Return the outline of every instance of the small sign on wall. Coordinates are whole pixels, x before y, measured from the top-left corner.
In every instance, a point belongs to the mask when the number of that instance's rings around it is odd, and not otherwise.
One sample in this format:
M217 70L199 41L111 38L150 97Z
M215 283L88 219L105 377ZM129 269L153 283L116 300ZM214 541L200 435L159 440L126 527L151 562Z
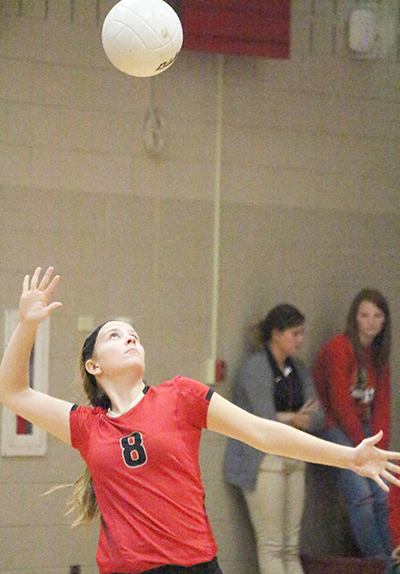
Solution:
M45 431L13 413L3 405L2 420L1 447L1 456L44 456L46 449L47 435ZM49 334L50 319L49 318L39 325L34 346L31 353L29 364L29 378L30 386L36 390L46 393L48 389ZM18 310L5 310L5 345L7 345L18 323Z

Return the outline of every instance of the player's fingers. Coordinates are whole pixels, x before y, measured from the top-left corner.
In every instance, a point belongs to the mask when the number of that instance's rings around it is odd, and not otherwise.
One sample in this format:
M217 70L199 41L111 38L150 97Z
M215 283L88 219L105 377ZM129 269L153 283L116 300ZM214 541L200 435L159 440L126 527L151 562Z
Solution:
M386 465L386 469L394 473L396 473L400 475L400 465L397 465L388 461L387 461Z
M382 451L386 456L389 459L395 460L399 460L400 458L400 452L390 451Z
M29 289L29 281L30 277L29 275L25 275L23 282L23 284L22 293L26 293Z
M58 274L57 277L56 275L48 286L45 292L51 295L54 291L59 281L60 277Z
M379 475L376 475L373 479L383 490L387 492L389 491L389 487L387 485L382 479Z
M41 267L37 267L32 277L31 285L31 289L35 289L37 288L39 276L41 271Z
M400 479L397 478L391 473L384 469L380 475L388 481L397 486L400 486Z
M378 443L381 439L383 435L383 431L382 430L380 431L374 435L365 439L363 441L371 446L373 446Z
M48 313L50 314L56 309L62 307L62 304L59 302L52 302L47 308Z
M40 282L39 287L40 290L45 291L50 282L50 278L53 272L53 267L48 267Z

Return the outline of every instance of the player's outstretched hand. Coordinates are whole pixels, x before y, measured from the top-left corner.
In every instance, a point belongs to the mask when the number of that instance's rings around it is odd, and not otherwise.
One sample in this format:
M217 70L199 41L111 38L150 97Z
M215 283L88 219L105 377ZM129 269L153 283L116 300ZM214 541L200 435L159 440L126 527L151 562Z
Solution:
M40 280L41 268L37 267L30 282L30 275L26 275L23 282L23 288L19 306L19 319L21 323L38 324L44 320L56 309L63 305L59 302L50 303L50 299L59 280L58 274L51 279L53 272L53 268L49 267L46 272Z
M389 487L384 481L400 486L400 480L392 474L394 473L400 474L400 467L390 462L390 459L400 460L400 453L381 450L375 446L381 439L383 435L381 431L373 436L363 440L354 450L354 454L352 462L351 469L361 475L372 478L383 490L388 491Z

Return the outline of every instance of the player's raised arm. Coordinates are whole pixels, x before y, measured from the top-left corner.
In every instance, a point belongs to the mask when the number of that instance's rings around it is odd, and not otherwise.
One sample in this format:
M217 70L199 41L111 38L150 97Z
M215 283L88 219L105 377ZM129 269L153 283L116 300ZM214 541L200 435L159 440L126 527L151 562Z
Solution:
M31 280L28 275L24 277L23 288L19 308L19 321L5 351L0 367L0 399L7 408L34 424L53 434L64 441L70 443L69 412L72 404L49 396L34 390L29 385L29 358L35 339L38 325L48 317L53 311L61 306L60 302L49 302L59 280L58 276L51 278L54 269L50 266L40 280L41 268L36 268Z
M400 473L400 467L390 462L390 459L400 459L400 453L383 451L375 446L382 437L382 431L374 436L364 440L355 448L339 445L316 437L284 424L274 421L257 417L231 403L215 392L211 399L207 417L207 428L246 443L264 452L320 464L350 469L359 474L374 479L385 491L390 490L382 479L400 486L400 481L392 473Z

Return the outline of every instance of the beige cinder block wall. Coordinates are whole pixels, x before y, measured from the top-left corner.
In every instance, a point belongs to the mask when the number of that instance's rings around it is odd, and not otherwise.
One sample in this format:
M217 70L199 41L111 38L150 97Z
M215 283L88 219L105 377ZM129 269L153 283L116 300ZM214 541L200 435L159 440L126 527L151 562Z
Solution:
M78 401L84 399L72 384L76 355L83 336L77 329L78 316L92 316L96 324L108 317L130 316L144 341L147 354L147 381L153 385L178 373L204 380L204 362L209 358L215 281L214 237L215 191L221 189L217 335L218 354L229 362L228 380L216 389L229 397L231 382L244 351L246 327L274 304L284 300L297 304L308 317L308 335L304 357L309 364L322 341L342 328L345 312L354 293L365 285L376 285L388 296L394 315L394 344L398 346L399 278L399 64L394 47L382 61L356 61L349 56L346 41L347 2L293 2L292 58L285 62L233 57L224 59L222 75L218 77L220 60L216 56L183 52L170 70L152 81L129 78L118 72L105 59L100 42L101 21L114 2L89 0L84 2L2 0L0 30L0 313L17 306L22 276L39 265L53 264L62 277L58 292L64 308L51 318L50 393ZM73 481L83 468L77 453L50 437L45 457L0 458L0 546L3 574L65 574L71 564L81 564L84 574L94 574L97 529L72 533L62 511L69 492L59 492L44 499L38 495L57 484ZM221 469L225 440L205 431L201 455L207 506L220 549L220 560L225 574L255 574L257 570L251 531L241 501L223 482ZM163 116L164 149L158 157L150 156L143 147L143 125L152 90L153 102ZM393 444L398 446L398 358L393 354L394 419ZM218 128L222 138L219 180L215 154ZM220 124L217 92L218 78L223 84Z

